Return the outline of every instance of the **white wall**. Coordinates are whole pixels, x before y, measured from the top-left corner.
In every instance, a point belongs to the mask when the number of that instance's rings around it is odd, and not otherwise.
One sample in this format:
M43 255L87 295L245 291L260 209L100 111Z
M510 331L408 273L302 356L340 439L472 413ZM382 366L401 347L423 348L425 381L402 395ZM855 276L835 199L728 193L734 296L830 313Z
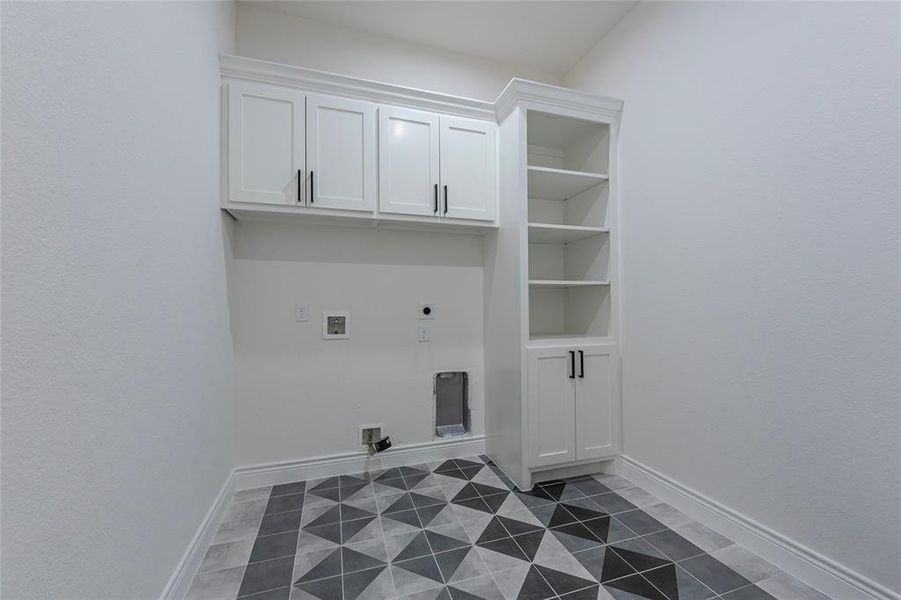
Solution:
M7 598L157 598L232 468L233 404L233 356L228 317L225 264L231 253L218 207L218 52L233 45L233 8L227 3L2 3L2 183L3 354L2 461L2 597Z
M646 3L634 10L566 78L567 85L625 99L625 113L620 137L624 332L624 441L626 454L890 588L901 591L901 490L899 346L901 255L899 228L899 5L891 3Z
M467 97L493 101L513 76L556 84L560 82L560 74L516 67L459 53L449 52L426 46L308 20L281 12L240 4L237 11L237 55L267 60Z
M395 445L432 440L433 432L432 376L438 370L464 370L470 373L473 433L483 433L482 239L474 236L375 230L368 228L323 227L243 222L237 226L233 305L238 389L238 465L244 465L358 451L357 425L383 422ZM351 315L351 340L323 340L321 315L324 310L348 310ZM431 342L417 342L419 304L437 303L437 318L431 321ZM295 323L294 306L311 303L310 322Z
M325 227L303 228L241 223L236 229L236 271L233 302L237 367L238 465L245 465L298 459L360 450L356 442L357 425L382 421L395 444L427 442L433 439L432 377L436 370L469 370L473 433L483 433L483 395L482 300L483 254L481 237ZM558 83L558 75L518 71L514 67L310 21L291 15L240 4L237 11L236 54L492 101L514 75ZM321 341L321 314L324 309L348 309L354 318L352 341ZM417 311L420 302L438 302L440 317L432 322L432 341L420 344L416 339ZM294 323L294 304L302 302L313 303L313 320L307 324Z

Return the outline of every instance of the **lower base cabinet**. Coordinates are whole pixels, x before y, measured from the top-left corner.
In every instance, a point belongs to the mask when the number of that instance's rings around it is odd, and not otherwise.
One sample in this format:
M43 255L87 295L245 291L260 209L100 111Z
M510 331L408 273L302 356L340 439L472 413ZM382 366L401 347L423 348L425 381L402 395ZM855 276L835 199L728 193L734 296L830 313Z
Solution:
M528 466L534 468L614 457L619 451L619 409L616 390L616 353L610 346L586 345L533 348L528 350L528 416Z

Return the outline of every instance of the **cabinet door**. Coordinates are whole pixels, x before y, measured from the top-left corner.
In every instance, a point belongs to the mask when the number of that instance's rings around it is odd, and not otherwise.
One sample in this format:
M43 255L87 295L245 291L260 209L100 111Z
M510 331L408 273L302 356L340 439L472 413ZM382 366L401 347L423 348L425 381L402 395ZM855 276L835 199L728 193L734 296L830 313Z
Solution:
M575 388L572 376L572 356L568 348L543 348L528 350L528 375L527 406L529 467L536 467L576 461L575 430Z
M481 121L441 116L440 122L440 135L441 205L439 214L446 217L485 220L495 220L497 200L495 124Z
M615 381L615 357L610 348L588 346L577 349L575 389L576 456L578 460L605 458L616 454L619 449L619 413Z
M298 195L300 173L304 168L304 94L294 90L251 83L236 82L228 85L228 200L234 202L246 202L295 205L303 200Z
M335 97L310 95L307 99L306 111L308 180L305 184L310 190L307 205L314 208L326 208L373 211L375 207L376 189L376 170L375 105L365 102Z
M437 115L420 111L391 107L379 107L379 212L430 216L438 214L439 157L439 119Z

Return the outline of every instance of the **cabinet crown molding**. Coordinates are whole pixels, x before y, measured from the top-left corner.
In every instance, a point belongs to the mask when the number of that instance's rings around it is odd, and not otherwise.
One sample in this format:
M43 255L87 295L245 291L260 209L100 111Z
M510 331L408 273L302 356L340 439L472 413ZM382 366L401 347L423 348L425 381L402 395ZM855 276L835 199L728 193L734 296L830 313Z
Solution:
M362 100L496 122L494 103L392 84L266 61L231 55L220 55L220 73L223 78L293 87L309 92L340 96Z
M574 117L609 122L619 118L623 107L623 101L615 98L596 95L586 92L518 78L513 78L494 102L496 118L501 122L518 104L527 109L563 114Z
M619 117L623 106L622 100L552 85L516 78L512 79L494 102L484 101L300 67L232 55L220 55L220 73L223 78L292 87L311 92L336 95L368 101L496 122L503 120L517 104L529 109L559 113L566 112L572 116L609 122Z

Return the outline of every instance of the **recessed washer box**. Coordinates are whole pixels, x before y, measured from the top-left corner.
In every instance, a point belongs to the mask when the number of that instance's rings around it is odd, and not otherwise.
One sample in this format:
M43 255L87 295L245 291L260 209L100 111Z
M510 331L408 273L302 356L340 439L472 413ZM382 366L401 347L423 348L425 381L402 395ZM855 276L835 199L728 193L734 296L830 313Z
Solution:
M470 431L470 410L468 404L468 372L438 372L434 377L435 400L435 436L440 437L462 436Z

